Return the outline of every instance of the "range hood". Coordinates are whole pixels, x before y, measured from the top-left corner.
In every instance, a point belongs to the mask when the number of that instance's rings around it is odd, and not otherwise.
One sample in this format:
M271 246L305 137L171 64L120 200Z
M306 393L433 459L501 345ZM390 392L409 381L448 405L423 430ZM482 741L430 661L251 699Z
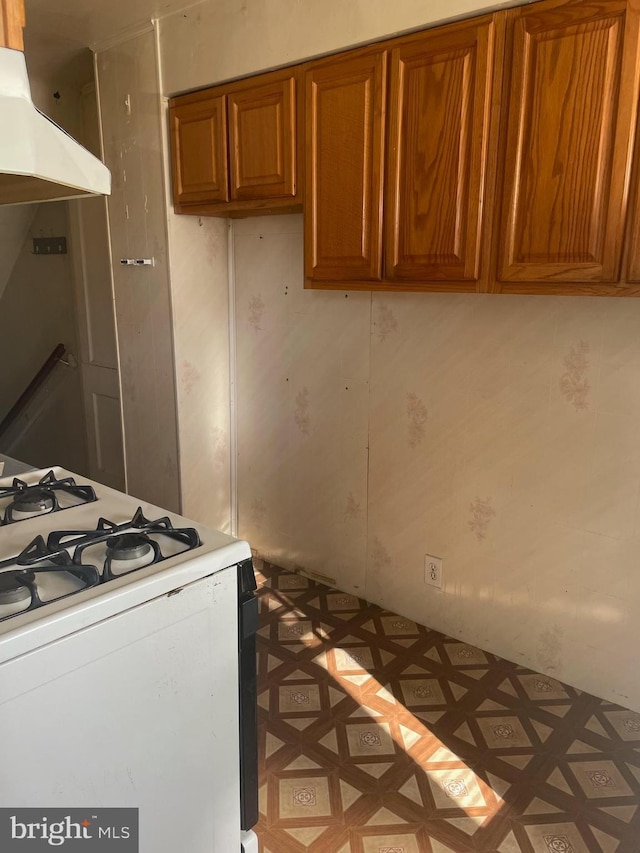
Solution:
M21 50L0 46L0 205L29 203L74 198L89 195L108 195L111 189L111 176L106 166L36 108L32 101L24 54Z

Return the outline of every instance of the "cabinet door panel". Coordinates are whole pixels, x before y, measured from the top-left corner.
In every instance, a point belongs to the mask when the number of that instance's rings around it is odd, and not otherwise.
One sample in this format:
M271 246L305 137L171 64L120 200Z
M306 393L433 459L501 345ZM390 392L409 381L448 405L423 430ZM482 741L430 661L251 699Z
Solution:
M478 21L441 28L401 44L393 50L391 59L390 140L391 167L386 212L387 278L401 280L476 280L479 273L482 203L485 180L493 66L494 22L483 17Z
M596 3L544 3L521 10L514 31L513 64L502 215L499 277L505 281L616 281L619 272L630 161L629 152L635 121L637 94L637 15L626 13L627 4L618 0L602 0Z
M23 29L25 26L25 15L24 0L0 0L0 47L22 51L24 50Z
M305 266L307 278L319 280L380 280L382 270L382 211L386 54L382 49L338 58L311 66L306 73L306 145Z
M268 198L295 195L295 81L293 75L287 79L229 94L229 112L231 195L232 200Z
M172 152L173 162L174 202L179 205L228 201L226 101L224 95L170 107L173 142Z

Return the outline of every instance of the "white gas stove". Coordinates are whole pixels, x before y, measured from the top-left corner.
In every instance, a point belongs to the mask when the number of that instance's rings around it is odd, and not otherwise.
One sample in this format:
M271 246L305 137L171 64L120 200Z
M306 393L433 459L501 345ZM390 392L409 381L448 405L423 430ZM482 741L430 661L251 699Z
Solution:
M249 545L56 467L0 479L0 725L7 732L17 719L28 738L6 738L0 768L0 808L139 808L141 853L172 853L179 848L195 853L226 853L258 850L251 827L257 820L257 778L255 736L255 636L257 613Z

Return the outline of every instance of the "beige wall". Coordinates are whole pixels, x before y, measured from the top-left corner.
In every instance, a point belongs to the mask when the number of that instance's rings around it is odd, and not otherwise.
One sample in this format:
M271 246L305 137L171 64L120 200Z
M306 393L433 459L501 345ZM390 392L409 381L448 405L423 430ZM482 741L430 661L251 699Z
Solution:
M159 95L154 31L149 31L97 54L97 77L103 133L105 161L112 173L112 191L108 204L121 387L128 491L135 496L174 511L180 507L175 381L164 189L164 168L161 133L161 104ZM155 258L155 266L120 266L120 258Z
M0 358L4 367L0 375L0 407L3 415L10 408L57 343L62 342L74 355L78 352L76 323L73 296L73 276L70 256L38 257L33 256L32 237L37 236L68 236L67 203L50 204L0 207L0 315L2 319L2 336L0 340ZM29 434L15 441L12 451L35 465L60 464L84 474L87 468L84 419L79 371L58 367L58 379L41 392L40 399L49 394L56 399L46 405L48 414L36 424L29 418ZM69 58L65 48L60 53L59 36L51 35L51 48L44 56L32 50L26 33L26 52L33 102L70 133L77 134L80 120L80 87L92 78L91 52L86 49ZM59 100L53 97L54 92L61 94ZM12 430L14 440L18 426Z
M97 54L98 85L106 162L112 171L113 193L108 200L121 379L128 491L209 525L229 532L231 526L230 467L229 322L227 245L229 229L225 220L174 216L165 193L163 152L166 117L158 87L155 35L151 30ZM121 267L120 257L155 257L154 268ZM129 98L130 115L124 105Z
M93 55L88 48L71 50L64 33L52 32L47 35L41 33L34 37L28 26L25 30L25 54L32 98L37 107L75 138L81 138L81 87L93 80Z
M33 254L32 240L33 236L68 236L67 205L63 202L38 205L0 302L1 329L0 342L0 417L4 417L58 343L63 343L70 353L78 353L71 260L69 255L37 256ZM51 418L38 423L24 439L12 447L12 452L23 457L25 461L40 466L58 464L82 473L86 470L85 429L79 370L60 366L55 369L61 380L54 385L57 405L51 412ZM40 398L48 392L43 388Z
M431 24L471 15L485 10L517 5L527 0L429 0L395 0L303 0L204 0L199 4L160 21L160 29L164 94L173 94L290 63Z
M635 636L640 617L640 582L636 573L640 548L640 304L637 300L425 294L380 294L303 291L301 216L245 220L235 223L238 365L239 532L263 555L289 568L300 568L333 578L338 587L503 656L629 706L640 708ZM442 593L424 585L424 556L429 553L443 558L445 583Z
M340 587L516 661L640 710L634 631L640 617L640 583L635 572L640 541L640 453L637 440L640 414L640 302L536 297L318 292L303 291L301 217L274 217L234 223L237 351L239 532L260 552L282 564L332 577ZM254 3L208 0L160 23L164 94L172 94L469 13L489 5L475 0L449 2L284 0ZM423 584L425 553L443 557L445 584L442 593ZM216 281L226 267L223 255L211 259L210 274Z
M231 528L230 461L230 428L228 262L228 225L225 219L177 216L171 212L169 218L172 302L173 306L182 514L227 533Z
M0 207L0 299L10 278L19 255L27 238L28 232L39 205L26 204L24 205L13 205Z

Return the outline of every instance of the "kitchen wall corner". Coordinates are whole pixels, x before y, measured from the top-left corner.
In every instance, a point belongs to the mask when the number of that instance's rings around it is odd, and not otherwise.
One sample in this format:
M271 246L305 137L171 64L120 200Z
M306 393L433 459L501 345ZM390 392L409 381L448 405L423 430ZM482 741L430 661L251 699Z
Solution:
M229 311L227 265L228 225L225 219L181 216L170 213L168 219L171 262L171 287L173 312L181 483L182 510L185 515L211 527L230 532L230 402Z

